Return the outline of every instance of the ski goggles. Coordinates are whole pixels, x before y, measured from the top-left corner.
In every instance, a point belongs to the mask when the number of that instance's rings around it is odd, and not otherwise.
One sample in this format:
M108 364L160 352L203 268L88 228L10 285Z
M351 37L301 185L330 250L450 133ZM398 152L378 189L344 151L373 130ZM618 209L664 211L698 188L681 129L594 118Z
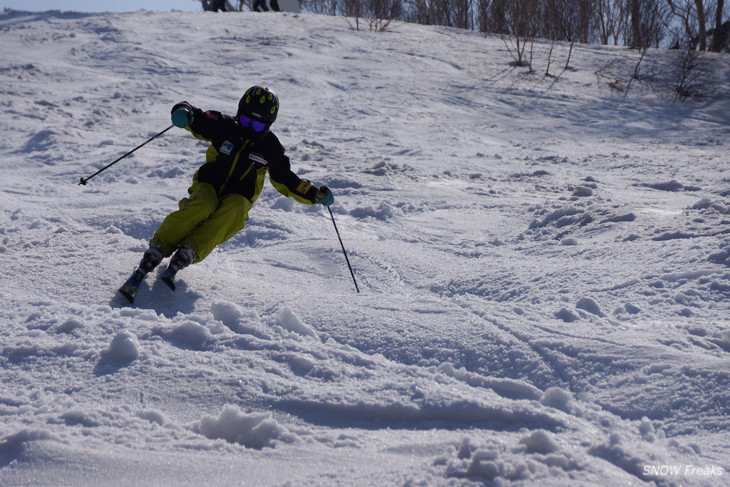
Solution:
M263 133L268 127L268 123L258 121L251 118L245 115L239 115L238 120L241 126L245 128L249 127L256 133Z

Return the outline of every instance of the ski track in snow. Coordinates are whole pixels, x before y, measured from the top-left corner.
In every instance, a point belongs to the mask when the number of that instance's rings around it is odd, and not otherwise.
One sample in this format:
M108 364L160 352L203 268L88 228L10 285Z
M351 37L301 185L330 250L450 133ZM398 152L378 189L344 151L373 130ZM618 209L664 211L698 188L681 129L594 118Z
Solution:
M0 14L0 91L3 181L0 211L0 365L0 485L145 485L608 485L729 486L730 340L730 195L728 170L730 59L713 57L718 90L705 100L671 104L666 80L636 84L627 98L610 90L605 80L632 72L638 53L604 46L576 46L569 68L556 79L514 68L501 39L448 28L393 24L385 34L351 30L344 19L324 16L138 12L126 14L32 13L8 11ZM328 214L281 197L268 184L245 229L201 263L183 271L175 294L150 275L131 308L114 292L137 263L157 225L176 205L204 157L205 144L174 129L82 186L76 183L167 126L170 105L184 99L204 108L231 112L244 89L255 83L271 84L283 102L275 129L299 174L336 192L334 212L362 292L356 295ZM670 64L672 52L655 51L646 62ZM538 43L535 59L543 63L549 46ZM567 54L567 46L556 45L556 67ZM680 474L669 474L662 466L680 466Z

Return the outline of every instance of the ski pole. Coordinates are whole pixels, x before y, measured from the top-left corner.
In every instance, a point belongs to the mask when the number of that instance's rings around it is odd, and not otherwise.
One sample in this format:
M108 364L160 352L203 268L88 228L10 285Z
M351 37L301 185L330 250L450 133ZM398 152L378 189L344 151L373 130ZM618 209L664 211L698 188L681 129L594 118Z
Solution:
M356 281L355 276L346 251L339 232L332 212L328 205L327 208L331 217L336 233L342 248L343 253L353 280L357 293L360 293L358 285Z
M89 180L107 169L121 160L128 156L148 143L158 137L162 135L173 127L175 125L171 125L162 131L136 147L101 169L86 178L81 177L79 185L86 185Z

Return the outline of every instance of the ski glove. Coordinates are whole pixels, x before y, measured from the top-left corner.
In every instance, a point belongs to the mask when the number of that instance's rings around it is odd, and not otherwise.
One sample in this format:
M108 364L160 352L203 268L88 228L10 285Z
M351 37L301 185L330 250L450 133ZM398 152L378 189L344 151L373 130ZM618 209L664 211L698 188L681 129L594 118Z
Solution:
M334 203L334 198L333 194L331 190L325 186L321 186L316 194L315 203L321 204L328 207Z
M176 126L180 128L186 128L192 123L193 119L193 112L187 107L185 103L174 106L172 111L171 116L172 123Z

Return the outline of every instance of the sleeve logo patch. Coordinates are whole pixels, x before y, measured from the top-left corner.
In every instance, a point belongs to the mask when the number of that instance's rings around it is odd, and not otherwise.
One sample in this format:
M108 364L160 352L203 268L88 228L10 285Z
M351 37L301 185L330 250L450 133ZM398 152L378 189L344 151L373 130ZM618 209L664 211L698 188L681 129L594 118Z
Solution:
M297 192L301 193L302 194L306 194L308 191L312 186L312 184L305 180L303 180L296 188Z
M230 155L232 151L233 151L235 147L234 144L229 141L226 140L221 146L220 148L220 152L227 155Z

